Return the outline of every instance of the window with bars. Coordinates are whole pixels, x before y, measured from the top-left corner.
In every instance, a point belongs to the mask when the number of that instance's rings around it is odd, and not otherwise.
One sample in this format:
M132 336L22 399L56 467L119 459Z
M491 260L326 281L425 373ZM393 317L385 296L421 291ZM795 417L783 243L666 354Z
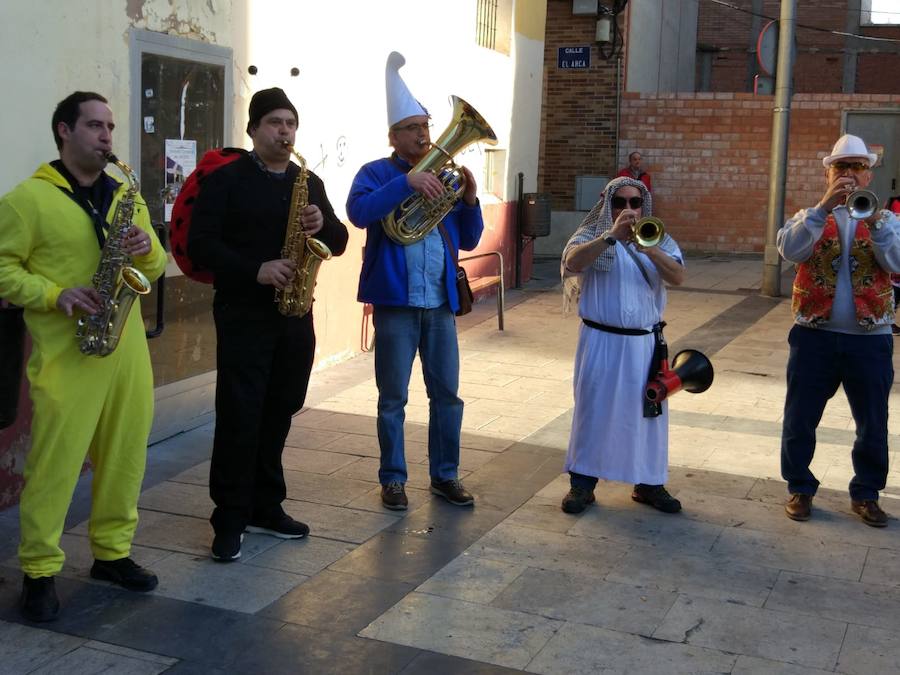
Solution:
M865 26L896 25L900 25L900 3L896 0L861 0L860 11L861 9L860 25Z
M506 54L510 54L510 46L512 22L512 0L477 0L476 23L476 42L480 46Z
M507 151L504 149L486 149L484 153L484 174L481 192L496 195L500 200L504 198L505 185L506 181L506 163Z

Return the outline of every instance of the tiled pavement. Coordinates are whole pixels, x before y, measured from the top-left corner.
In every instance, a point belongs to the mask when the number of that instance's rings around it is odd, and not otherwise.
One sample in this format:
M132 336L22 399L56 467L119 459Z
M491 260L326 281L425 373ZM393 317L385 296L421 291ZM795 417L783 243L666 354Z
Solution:
M713 358L717 379L709 393L671 398L671 489L686 505L682 515L663 515L630 501L628 486L606 482L597 489L598 505L577 518L559 511L567 480L560 474L571 416L571 372L578 320L562 316L553 262L537 267L541 279L510 295L506 332L497 332L490 301L460 321L462 395L466 402L461 472L478 501L474 509L454 508L427 493L427 399L419 376L411 389L407 432L411 509L404 516L379 505L371 355L316 373L306 409L296 417L284 457L291 513L311 524L313 536L300 543L247 534L240 564L220 565L208 560L210 505L206 489L211 428L203 428L152 447L133 556L159 573L161 586L150 596L135 595L89 580L85 522L89 478L81 482L63 542L69 557L58 586L64 609L58 622L37 628L20 621L15 605L21 579L13 556L17 531L15 509L0 515L0 673L308 672L313 673L594 673L599 672L900 673L900 523L893 519L886 530L869 529L850 514L846 494L854 427L844 395L838 393L823 417L814 469L822 481L813 520L800 524L783 517L778 455L789 303L758 296L760 259L690 258L685 286L670 293L667 334L672 355L682 347L699 348ZM894 460L883 504L900 515L900 471ZM897 449L900 423L891 417L891 446Z

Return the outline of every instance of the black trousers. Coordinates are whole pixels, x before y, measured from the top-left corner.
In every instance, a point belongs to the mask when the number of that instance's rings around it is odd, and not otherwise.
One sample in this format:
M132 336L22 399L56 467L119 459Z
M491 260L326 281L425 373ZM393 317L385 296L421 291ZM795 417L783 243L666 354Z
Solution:
M240 532L250 521L263 520L281 514L286 491L281 458L292 417L304 403L314 356L315 342L312 312L301 318L284 317L274 311L264 313L217 302L214 306L217 341L216 425L210 474L210 495L216 506L210 520L216 532Z

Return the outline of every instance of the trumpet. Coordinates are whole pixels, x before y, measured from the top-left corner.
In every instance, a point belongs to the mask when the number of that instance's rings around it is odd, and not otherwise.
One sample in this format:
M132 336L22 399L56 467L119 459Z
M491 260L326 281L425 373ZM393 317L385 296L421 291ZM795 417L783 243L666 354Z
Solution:
M633 224L632 229L634 239L637 244L645 248L653 247L659 244L664 235L664 224L662 220L653 216L641 218Z
M851 217L858 220L865 220L871 217L877 211L878 205L878 198L873 192L863 189L856 189L847 197L846 206Z

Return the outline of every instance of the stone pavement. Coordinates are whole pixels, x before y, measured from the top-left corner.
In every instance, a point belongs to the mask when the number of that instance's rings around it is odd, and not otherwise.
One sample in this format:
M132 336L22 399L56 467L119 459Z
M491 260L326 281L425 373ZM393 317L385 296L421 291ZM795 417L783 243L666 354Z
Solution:
M407 411L410 510L403 515L381 508L377 481L376 394L370 353L315 374L306 409L296 416L284 457L291 514L310 523L313 536L300 543L247 534L240 563L224 566L208 559L210 505L206 488L212 428L202 428L152 446L133 557L157 571L161 584L152 595L131 594L87 578L91 560L85 537L89 476L81 481L62 545L69 556L58 585L64 609L58 621L38 628L19 619L16 604L21 578L14 556L17 528L15 508L0 516L0 673L170 673L262 672L269 673L694 673L900 673L900 524L894 518L885 530L870 529L850 513L847 493L854 425L842 392L830 403L821 425L814 469L822 483L811 522L798 523L785 518L778 456L790 303L757 295L763 262L757 258L689 257L686 285L669 293L667 338L673 355L681 348L698 348L713 359L717 379L708 393L671 398L670 489L685 504L683 514L667 516L631 501L629 485L600 483L597 506L576 517L558 509L568 481L560 475L571 418L571 370L579 320L563 316L553 260L536 266L537 280L508 295L507 330L498 332L490 300L459 321L465 409L461 475L478 500L474 510L452 507L427 493L427 400L417 365ZM900 514L900 471L896 449L882 502L889 513ZM899 448L900 421L891 418L891 448ZM788 271L781 288L791 291ZM895 389L890 410L900 405Z

